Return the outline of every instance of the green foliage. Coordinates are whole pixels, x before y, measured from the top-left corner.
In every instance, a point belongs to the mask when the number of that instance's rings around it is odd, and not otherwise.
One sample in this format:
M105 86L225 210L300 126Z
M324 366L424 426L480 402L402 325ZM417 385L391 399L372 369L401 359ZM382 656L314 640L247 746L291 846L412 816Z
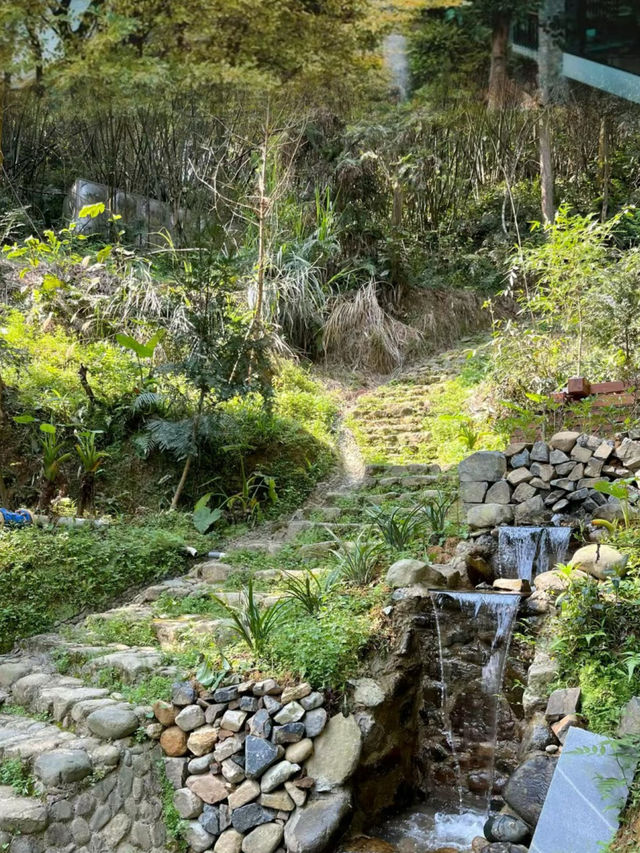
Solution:
M163 760L157 760L154 765L154 770L156 775L160 782L162 790L162 818L173 853L186 853L188 846L182 837L183 822L174 805L174 788L167 776L165 766ZM155 697L156 699L163 693Z
M449 513L457 498L456 492L451 483L442 482L435 496L431 497L424 502L423 511L429 532L429 544L441 544L447 537L451 531L452 527L448 519Z
M230 621L230 626L234 633L246 644L249 649L259 656L264 653L271 636L285 616L285 610L290 603L286 600L280 600L265 606L261 606L254 593L253 579L249 578L246 589L242 591L242 597L241 604L237 607L232 607L219 598L215 598L226 614Z
M193 513L193 522L198 532L204 535L222 518L222 511L219 507L211 510L207 505L212 496L212 493L207 493L196 502Z
M35 791L35 781L30 772L29 765L18 758L13 759L5 759L0 762L0 784L12 787L17 795L29 797L34 795Z
M424 509L423 505L418 504L408 511L400 507L395 507L389 512L381 508L377 509L371 509L367 512L377 528L386 544L397 551L404 551L420 534L424 526L425 521L423 513Z
M615 732L623 705L640 691L640 644L636 629L640 618L640 579L637 554L639 530L635 527L616 532L610 543L629 555L630 574L623 578L614 577L602 583L589 579L573 579L561 599L562 610L554 635L553 648L560 665L562 683L581 686L582 690L582 708L591 729L606 734Z
M409 55L413 87L429 86L436 89L441 96L446 92L452 96L462 87L468 88L469 84L482 87L488 73L488 34L486 28L474 22L467 23L458 16L445 14L440 17L431 10L426 10L423 16L413 27L410 34Z
M294 600L311 616L315 615L321 608L337 579L334 572L323 573L320 577L309 568L301 578L288 573L284 575L283 587L287 594Z
M152 524L113 524L104 530L91 527L50 529L31 528L0 531L0 647L6 651L17 638L51 629L58 620L68 619L86 608L98 609L109 604L117 597L133 587L182 571L185 567L184 538L164 528L162 517L158 517Z
M149 619L141 620L134 620L121 617L89 616L84 623L84 631L89 642L102 644L117 643L132 646L147 646L155 644L156 639Z
M375 614L384 594L380 588L354 591L348 594L331 594L312 618L302 607L291 610L287 619L277 630L271 640L269 648L270 654L276 664L291 671L301 678L309 679L314 686L338 688L357 672L364 648L376 634L378 621Z
M337 549L332 550L336 563L336 570L339 575L346 583L356 586L367 586L377 578L381 554L381 544L372 534L370 528L364 528L359 532L355 541L351 542L342 541L331 532L338 545Z

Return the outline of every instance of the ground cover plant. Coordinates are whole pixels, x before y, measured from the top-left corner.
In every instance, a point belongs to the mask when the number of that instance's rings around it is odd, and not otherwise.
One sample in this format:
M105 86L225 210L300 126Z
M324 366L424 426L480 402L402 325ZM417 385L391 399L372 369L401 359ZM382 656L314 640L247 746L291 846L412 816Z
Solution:
M619 722L622 709L629 699L640 692L640 639L637 634L640 615L640 583L638 553L640 530L633 524L625 529L619 529L609 536L607 542L628 556L629 572L622 578L615 576L601 584L591 579L576 579L571 581L561 600L562 608L557 624L557 634L553 643L553 650L559 661L563 683L580 685L582 689L582 709L591 729L604 734L615 734Z
M184 572L188 565L185 546L189 542L183 535L164 528L161 518L145 524L115 524L105 529L95 529L91 527L46 529L32 528L0 531L0 634L3 652L8 650L16 639L53 628L57 622L69 619L84 611L96 610L106 606L131 589L171 575Z

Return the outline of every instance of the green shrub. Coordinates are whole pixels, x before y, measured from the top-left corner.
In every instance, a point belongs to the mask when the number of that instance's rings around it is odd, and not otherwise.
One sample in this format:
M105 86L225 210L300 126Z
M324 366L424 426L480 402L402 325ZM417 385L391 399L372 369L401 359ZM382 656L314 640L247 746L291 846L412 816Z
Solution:
M606 734L614 733L620 718L621 709L632 696L640 694L640 637L637 632L640 621L640 573L638 569L638 547L640 543L640 529L636 527L620 531L610 540L611 544L630 554L628 575L622 580L616 577L600 584L593 580L580 579L572 581L561 599L562 608L554 634L553 648L560 666L561 684L582 687L582 709L592 730Z
M162 521L158 519L158 525L137 525L115 524L103 530L90 527L55 529L26 528L0 531L0 650L8 650L16 639L51 629L57 621L71 618L86 609L96 611L107 606L130 588L185 570L184 538L161 527Z
M156 641L151 625L151 620L147 619L138 621L121 617L105 618L99 616L95 617L88 617L85 622L85 633L89 642L97 642L102 644L119 643L131 646L144 646L153 645Z
M349 677L357 673L362 652L377 630L376 608L384 595L384 589L379 588L346 595L333 596L323 605L314 617L310 617L302 607L291 608L285 621L276 631L270 641L269 650L276 665L289 670L297 676L308 680L316 687L341 687Z

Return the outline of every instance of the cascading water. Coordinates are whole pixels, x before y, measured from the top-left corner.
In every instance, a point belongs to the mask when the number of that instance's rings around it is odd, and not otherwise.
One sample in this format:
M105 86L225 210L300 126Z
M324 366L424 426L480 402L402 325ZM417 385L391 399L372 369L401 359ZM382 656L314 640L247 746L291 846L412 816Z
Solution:
M383 39L383 50L384 60L389 70L394 88L397 90L400 100L405 100L407 96L409 83L409 71L407 37L401 33L390 33Z
M523 527L500 527L499 532L499 549L500 573L502 577L525 579L532 582L536 574L544 572L565 558L571 535L571 527Z
M541 549L538 559L538 574L554 568L556 564L564 561L568 551L572 533L571 527L548 527L544 529L546 534L545 540L546 548Z
M517 739L517 719L510 693L515 681L524 677L515 659L507 670L508 655L520 602L519 594L494 592L433 590L430 594L432 614L420 616L424 700L418 716L417 766L422 769L423 788L428 794L428 803L412 808L378 828L375 833L395 844L404 853L435 853L444 849L468 852L475 837L483 834L483 826L492 805L492 797L500 794L504 776L512 772L514 757L513 744ZM505 577L535 580L535 576L565 559L571 535L570 527L502 527L499 534L500 573ZM437 638L438 659L434 653Z

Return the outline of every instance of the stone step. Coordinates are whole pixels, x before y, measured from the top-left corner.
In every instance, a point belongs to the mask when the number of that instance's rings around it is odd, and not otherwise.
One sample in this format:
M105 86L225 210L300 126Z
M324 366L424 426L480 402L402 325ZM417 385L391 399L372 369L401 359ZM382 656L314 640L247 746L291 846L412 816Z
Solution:
M409 477L419 475L435 475L440 473L440 467L434 463L410 463L403 465L384 463L373 463L367 465L365 469L365 475L376 477L386 476L401 477Z
M400 476L395 476L391 475L373 478L373 482L364 487L369 489L376 488L381 488L389 490L395 487L403 490L417 490L428 486L432 486L438 483L440 479L439 475L418 474L420 475Z
M290 541L296 537L302 532L314 530L323 530L330 531L337 535L341 533L350 533L361 528L362 523L338 523L316 522L303 519L291 521L288 526L285 538Z
M207 635L218 644L223 645L236 637L227 619L210 617L200 614L185 614L175 618L158 618L153 620L152 629L158 640L160 647L163 651L173 650L191 634L196 634L200 636Z

